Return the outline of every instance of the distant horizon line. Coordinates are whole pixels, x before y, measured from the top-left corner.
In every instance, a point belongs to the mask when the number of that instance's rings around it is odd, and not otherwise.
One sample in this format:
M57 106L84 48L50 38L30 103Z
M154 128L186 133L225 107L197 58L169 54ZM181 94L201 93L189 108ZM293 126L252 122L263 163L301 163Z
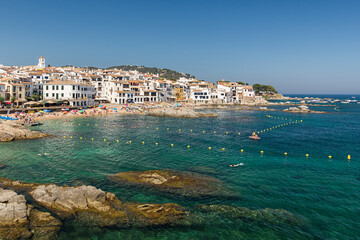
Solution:
M360 93L353 93L355 94L347 93L281 93L279 94L286 95L343 95L356 96L360 96Z

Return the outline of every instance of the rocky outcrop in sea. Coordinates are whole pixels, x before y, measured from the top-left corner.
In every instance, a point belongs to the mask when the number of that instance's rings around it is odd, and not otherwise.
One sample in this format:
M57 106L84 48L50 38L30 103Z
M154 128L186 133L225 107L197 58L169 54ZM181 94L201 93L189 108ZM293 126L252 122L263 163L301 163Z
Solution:
M204 175L194 173L171 171L173 170L152 170L148 171L140 171L120 172L107 177L113 182L126 185L153 188L159 191L172 194L183 197L194 198L223 197L221 198L235 198L240 197L225 187L221 181L215 178Z
M269 209L251 210L246 208L221 205L200 205L189 209L174 203L165 203L159 204L122 202L112 193L104 191L93 186L80 186L74 187L49 184L26 183L3 178L0 178L0 239L55 239L62 226L64 221L73 221L76 227L107 227L120 229L138 227L196 227L215 224L220 221L250 221L268 225L288 224L301 227L301 221L290 212L280 209ZM152 184L160 185L170 180L168 175L152 173L149 178L146 174L141 177ZM175 181L171 184L180 186L183 184ZM188 187L192 180L188 181L183 187ZM201 191L211 190L208 185ZM191 182L195 184L201 183Z
M27 128L19 124L13 122L5 121L0 121L0 142L9 142L14 140L27 139L35 139L44 137L48 136L47 134L35 131L30 130Z

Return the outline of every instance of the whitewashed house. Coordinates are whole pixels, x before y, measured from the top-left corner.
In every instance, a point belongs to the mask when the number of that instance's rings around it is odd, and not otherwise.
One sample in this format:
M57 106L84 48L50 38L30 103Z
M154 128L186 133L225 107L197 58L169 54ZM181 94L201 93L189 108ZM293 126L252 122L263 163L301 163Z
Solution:
M71 106L87 106L94 105L95 95L95 88L93 85L80 83L69 81L54 81L44 84L44 92L43 99L63 100L67 100Z

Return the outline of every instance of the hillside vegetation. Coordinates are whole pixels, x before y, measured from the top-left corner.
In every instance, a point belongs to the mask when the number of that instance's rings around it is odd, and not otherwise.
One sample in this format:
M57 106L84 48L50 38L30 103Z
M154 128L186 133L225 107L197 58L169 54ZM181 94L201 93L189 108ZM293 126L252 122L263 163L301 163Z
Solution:
M253 87L253 88L256 93L261 93L259 92L270 94L276 94L277 92L275 88L273 86L269 85L254 84Z
M177 80L181 77L191 78L195 78L194 76L187 73L186 74L169 69L164 68L164 69L154 67L150 67L131 65L123 65L119 66L113 66L106 69L120 69L126 71L133 71L135 70L145 74L147 73L152 74L159 74L160 77L166 78L172 80Z

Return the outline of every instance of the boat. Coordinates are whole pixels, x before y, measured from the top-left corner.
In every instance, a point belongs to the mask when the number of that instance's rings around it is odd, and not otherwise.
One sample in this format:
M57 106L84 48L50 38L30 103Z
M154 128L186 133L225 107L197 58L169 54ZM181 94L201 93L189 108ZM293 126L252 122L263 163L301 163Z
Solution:
M43 125L43 123L38 122L35 122L31 123L24 123L21 125L30 126L36 126Z

